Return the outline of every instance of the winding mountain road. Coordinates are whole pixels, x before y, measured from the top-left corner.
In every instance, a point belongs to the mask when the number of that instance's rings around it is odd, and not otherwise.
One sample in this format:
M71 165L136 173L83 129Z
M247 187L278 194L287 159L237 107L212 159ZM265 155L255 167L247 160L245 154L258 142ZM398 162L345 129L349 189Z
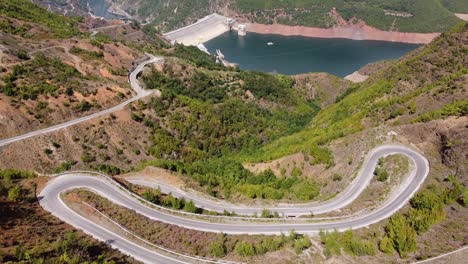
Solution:
M87 219L70 209L61 198L61 194L72 189L85 188L93 191L115 203L135 211L137 213L154 220L190 229L211 232L221 232L229 234L277 234L286 233L292 230L305 234L315 234L322 230L337 230L341 231L365 227L389 217L406 204L423 183L429 172L429 165L427 159L419 153L409 148L398 145L384 145L371 150L368 154L357 176L347 189L331 200L320 203L290 204L283 204L267 209L289 216L317 214L338 210L352 203L364 190L372 179L374 170L379 158L394 154L401 154L407 156L413 165L410 174L377 209L350 217L330 220L297 222L286 219L280 222L219 222L220 216L205 216L208 218L212 217L218 221L203 220L185 215L175 214L149 206L108 178L96 176L89 173L69 173L58 175L46 185L39 195L39 201L42 207L60 219L94 237L105 242L140 261L147 263L186 263L180 255L176 257L151 250L113 232L98 224ZM136 95L130 99L106 110L57 125L11 138L0 140L0 147L29 138L53 132L104 115L120 110L130 103L157 91L146 91L138 83L137 76L147 65L164 59L149 55L149 59L138 65L129 75L130 84ZM191 200L199 207L218 212L229 211L242 215L249 215L258 214L265 208L237 205L226 202L214 201L175 189L167 188L176 196ZM155 183L143 181L132 180L132 183L155 187ZM195 257L182 256L186 258L200 260Z
M61 194L72 189L85 188L91 190L115 203L130 209L153 220L175 225L186 228L209 232L221 232L229 234L280 234L294 230L299 233L310 234L316 234L321 230L337 230L341 231L365 227L389 217L406 204L423 183L429 172L429 163L420 153L405 147L396 145L385 145L371 151L363 164L359 175L351 186L340 196L328 202L313 207L281 207L272 209L293 214L309 214L314 210L328 211L327 206L333 210L341 208L347 205L357 198L373 176L373 171L380 157L393 154L401 154L409 157L414 166L407 180L397 189L397 193L386 201L377 209L361 215L339 220L303 223L292 222L274 223L255 222L243 223L219 223L212 221L194 219L157 210L140 201L132 195L118 187L112 180L85 173L70 173L59 175L47 184L40 194L40 203L43 208L62 220L100 240L107 241L113 241L112 245L144 262L152 263L156 262L167 263L173 263L172 260L155 252L148 253L146 249L130 241L115 234L96 223L90 221L73 212L61 199ZM250 208L241 208L241 212L251 213ZM239 210L239 208L223 208L232 211ZM199 200L194 200L199 207Z
M295 204L280 204L276 206L248 206L230 203L224 200L212 199L205 197L199 197L196 193L186 192L180 189L150 181L132 178L126 180L134 184L154 188L160 188L163 193L170 193L177 198L183 198L187 200L191 200L199 207L211 211L222 213L226 210L241 215L260 215L264 209L277 212L281 215L288 216L316 215L338 210L350 204L365 190L372 178L375 167L379 158L385 156L395 154L402 154L409 158L412 163L416 165L416 170L412 170L409 179L414 178L416 173L423 175L430 169L424 165L427 161L418 153L405 147L397 145L390 146L386 145L374 149L368 154L361 169L352 183L341 193L332 199L319 203L315 202ZM400 189L395 191L390 199L395 199L399 194L403 187L409 190L418 188L413 181L406 180L400 187ZM417 168L425 168L423 171Z
M373 175L373 171L380 157L396 153L408 156L414 164L411 174L398 190L397 194L393 195L376 210L348 219L324 222L305 223L267 224L262 223L234 224L215 223L206 221L189 219L181 216L167 213L152 208L140 202L133 196L119 188L109 180L83 173L61 175L49 182L41 193L41 206L61 219L68 211L61 200L60 194L68 190L79 188L87 188L92 190L115 203L133 210L151 219L191 229L210 232L221 232L229 234L278 234L294 230L299 233L314 234L322 230L344 230L365 227L389 217L407 203L427 177L429 170L428 162L421 154L402 146L389 145L380 147L370 152L363 166L362 177L350 188L339 197L316 207L288 208L274 208L273 210L282 210L300 214L309 214L318 208L324 211L329 211L326 206L336 210L347 205L357 198L360 192L366 187ZM238 208L227 208L226 210L232 211ZM197 201L193 202L198 206Z
M161 93L157 90L149 91L143 89L139 84L137 78L138 74L143 70L146 65L160 61L164 59L161 57L156 57L152 55L148 55L149 59L145 61L140 64L130 73L129 77L129 81L132 88L136 93L135 96L117 105L102 111L86 116L71 120L64 123L31 132L21 135L6 139L0 140L0 147L19 141L60 130L89 120L121 110L127 105L144 97L152 93Z

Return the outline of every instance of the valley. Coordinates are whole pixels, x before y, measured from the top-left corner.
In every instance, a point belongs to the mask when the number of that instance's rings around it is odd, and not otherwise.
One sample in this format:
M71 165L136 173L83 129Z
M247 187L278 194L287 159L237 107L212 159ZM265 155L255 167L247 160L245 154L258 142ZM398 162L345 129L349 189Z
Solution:
M194 46L172 45L159 33L136 22L107 21L90 17L69 17L48 12L27 0L0 1L1 80L0 85L0 202L0 262L75 263L87 262L104 263L194 263L205 262L238 263L338 263L413 262L428 259L466 247L467 219L467 111L468 23L459 22L427 44L398 59L372 64L357 70L369 78L357 84L327 73L310 73L295 75L271 74L224 66ZM21 235L20 228L28 231L29 236ZM453 2L450 8L463 8ZM238 8L248 8L237 1Z

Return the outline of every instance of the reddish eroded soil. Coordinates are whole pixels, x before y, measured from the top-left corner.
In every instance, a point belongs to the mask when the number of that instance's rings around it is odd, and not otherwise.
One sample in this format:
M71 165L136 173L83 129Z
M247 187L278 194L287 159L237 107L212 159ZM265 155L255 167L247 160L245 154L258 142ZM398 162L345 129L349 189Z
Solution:
M252 23L247 26L247 31L262 34L277 34L287 36L300 36L322 38L344 38L358 40L372 40L398 42L418 44L425 44L429 43L439 35L439 33L410 33L391 31L383 31L367 25L363 22L357 23L359 24L330 28L320 28L300 26L291 26L279 24L266 25L262 24Z
M369 26L362 20L352 19L348 21L342 18L340 14L334 9L329 12L330 18L335 21L335 26L330 28L323 28L300 26L291 26L274 23L270 25L251 23L247 25L247 31L263 34L278 34L286 36L300 36L322 38L344 38L356 40L372 40L398 42L418 44L427 44L441 34L437 33L410 33L394 31L385 31Z

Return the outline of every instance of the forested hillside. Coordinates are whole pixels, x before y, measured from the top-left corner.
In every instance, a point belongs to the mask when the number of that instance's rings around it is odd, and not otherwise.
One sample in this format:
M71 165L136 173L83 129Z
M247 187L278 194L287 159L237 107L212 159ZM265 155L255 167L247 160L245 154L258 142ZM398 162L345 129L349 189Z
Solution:
M369 0L365 1L353 0L349 1L333 0L316 0L294 1L270 0L190 0L162 1L144 0L112 0L108 2L114 3L141 22L149 22L162 32L166 32L194 22L198 19L214 12L252 22L267 24L275 23L328 28L343 22L335 16L330 14L333 8L347 21L354 19L364 21L369 25L384 30L391 30L405 32L442 32L455 25L459 20L453 13L468 13L468 4L463 0L418 0L412 1L390 0ZM88 11L85 0L72 0L76 9L69 8L69 3L63 0L33 0L47 8L51 3L53 8L70 15L79 14L86 14Z
M383 30L392 30L406 32L440 32L446 30L458 21L451 11L447 10L448 5L452 10L460 8L457 12L462 13L466 11L466 7L461 0L452 1L430 0L408 1L391 0L363 1L330 1L312 0L300 1L258 0L251 1L247 0L236 0L233 5L238 9L240 13L244 14L250 19L264 24L277 23L291 25L299 25L319 27L331 27L340 22L328 14L334 7L340 15L347 21L353 18L364 20L369 25L376 27Z

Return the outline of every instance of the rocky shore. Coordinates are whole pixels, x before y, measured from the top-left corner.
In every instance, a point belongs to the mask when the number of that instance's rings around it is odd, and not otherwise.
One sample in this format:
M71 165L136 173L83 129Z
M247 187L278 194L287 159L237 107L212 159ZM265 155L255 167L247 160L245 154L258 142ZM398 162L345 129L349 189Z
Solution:
M274 24L270 25L251 23L247 25L247 31L262 34L278 34L286 36L300 36L322 38L343 38L357 40L372 40L398 42L416 44L425 44L429 43L440 34L438 33L409 33L393 31L384 31L367 25L363 22L360 23L330 28L320 28L300 26L291 26L279 24Z

